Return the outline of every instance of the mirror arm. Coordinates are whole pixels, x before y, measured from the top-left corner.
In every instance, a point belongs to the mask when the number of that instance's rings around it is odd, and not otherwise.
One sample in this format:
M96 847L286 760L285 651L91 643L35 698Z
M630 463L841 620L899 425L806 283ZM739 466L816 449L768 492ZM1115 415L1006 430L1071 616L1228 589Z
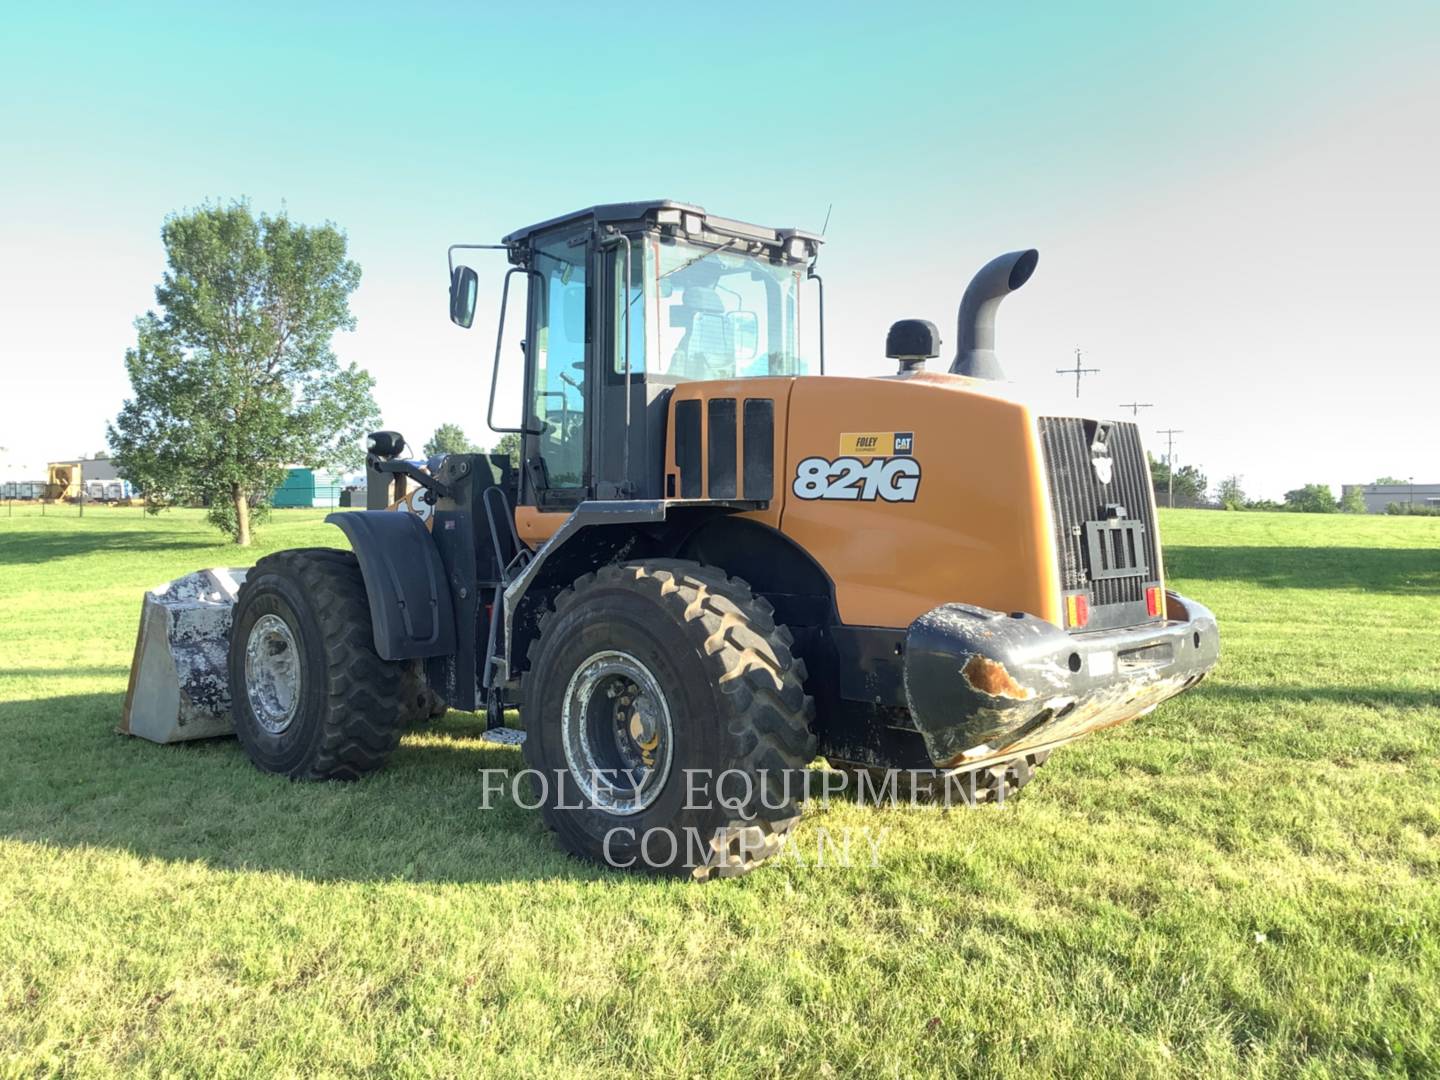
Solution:
M447 249L447 261L451 277L453 278L454 270L453 252L457 250L507 250L506 245L500 244L452 244Z

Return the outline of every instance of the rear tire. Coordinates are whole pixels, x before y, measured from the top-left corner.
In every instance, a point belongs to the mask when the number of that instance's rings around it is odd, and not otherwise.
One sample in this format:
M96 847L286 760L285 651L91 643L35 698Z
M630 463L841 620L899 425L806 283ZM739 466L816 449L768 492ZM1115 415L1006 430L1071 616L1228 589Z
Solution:
M569 851L608 865L704 879L742 875L778 852L799 818L807 765L815 753L813 700L804 693L805 664L792 654L790 631L775 622L770 604L719 569L677 559L611 565L582 577L556 597L554 610L541 620L523 687L526 763L541 776L542 816Z
M412 664L382 660L375 651L366 588L356 560L351 552L320 548L283 551L261 559L248 573L236 602L227 657L235 734L255 765L265 771L307 780L353 780L380 767L397 744L407 716L417 708L423 691Z

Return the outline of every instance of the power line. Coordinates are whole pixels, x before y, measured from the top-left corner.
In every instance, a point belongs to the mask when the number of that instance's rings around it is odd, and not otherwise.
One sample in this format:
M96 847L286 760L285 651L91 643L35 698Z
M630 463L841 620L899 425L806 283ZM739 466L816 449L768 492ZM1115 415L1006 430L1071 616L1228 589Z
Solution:
M1145 403L1133 402L1131 403L1122 403L1117 407L1132 409L1132 415L1138 417L1138 412L1140 408L1154 407L1153 403Z
M1076 398L1080 398L1080 386L1082 376L1086 374L1099 373L1101 369L1095 368L1086 368L1081 366L1081 350L1077 347L1075 351L1076 359L1074 368L1056 369L1056 373L1068 375L1073 374L1076 380Z
M1167 444L1166 461L1168 476L1168 505L1172 510L1174 506L1174 472L1173 451L1174 435L1183 433L1183 429L1158 429L1158 433L1167 436Z

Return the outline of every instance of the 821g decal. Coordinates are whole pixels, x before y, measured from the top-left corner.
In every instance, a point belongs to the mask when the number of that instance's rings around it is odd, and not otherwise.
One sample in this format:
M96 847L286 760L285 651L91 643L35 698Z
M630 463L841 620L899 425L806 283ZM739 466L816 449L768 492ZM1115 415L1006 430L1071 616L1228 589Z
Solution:
M888 502L912 502L916 499L921 477L921 463L912 457L873 458L866 463L855 457L844 456L831 460L820 457L805 458L798 465L792 491L799 498L809 500L873 501L878 498Z

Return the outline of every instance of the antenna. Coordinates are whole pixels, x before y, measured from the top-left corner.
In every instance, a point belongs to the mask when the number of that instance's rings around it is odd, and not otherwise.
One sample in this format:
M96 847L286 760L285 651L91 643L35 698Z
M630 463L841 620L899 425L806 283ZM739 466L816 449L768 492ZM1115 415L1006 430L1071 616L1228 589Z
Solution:
M1081 350L1077 347L1075 351L1076 360L1074 368L1056 369L1056 373L1067 375L1074 374L1076 382L1076 398L1080 398L1081 377L1086 374L1099 373L1101 369L1082 367Z
M1168 484L1168 507L1174 509L1174 483L1173 444L1175 435L1183 433L1183 429L1158 429L1158 433L1167 436L1167 449L1165 460L1167 466Z
M817 285L818 315L819 361L820 374L825 375L825 332L824 309L824 285L822 276L816 272L820 247L817 243L813 256L807 269L807 279L815 281ZM828 206L820 236L824 237L833 208L833 201Z
M1138 412L1140 408L1154 407L1152 403L1146 403L1132 402L1130 403L1122 403L1117 407L1124 408L1128 408L1132 409L1132 416L1138 417Z

